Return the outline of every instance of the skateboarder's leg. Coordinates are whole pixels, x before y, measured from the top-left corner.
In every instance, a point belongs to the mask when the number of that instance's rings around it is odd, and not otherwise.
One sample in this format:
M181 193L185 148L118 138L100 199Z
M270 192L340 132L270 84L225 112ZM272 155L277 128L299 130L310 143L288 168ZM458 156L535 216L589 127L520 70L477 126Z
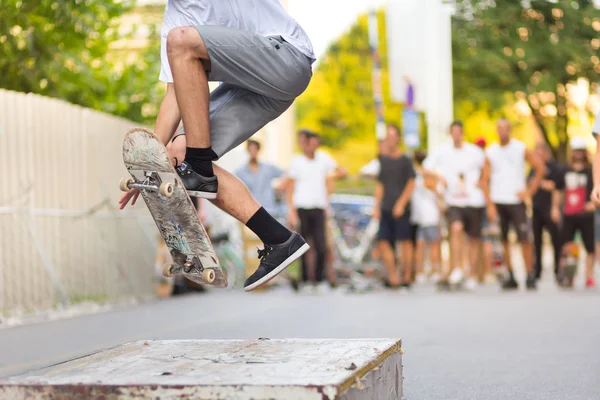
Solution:
M279 36L265 37L245 31L219 26L178 27L170 31L167 40L167 51L173 75L176 94L187 137L188 150L186 156L192 169L201 175L212 173L212 162L234 146L220 152L216 149L214 122L214 116L225 111L212 105L213 95L209 112L209 100L208 81L219 81L229 86L223 91L233 95L235 87L245 93L247 102L234 102L241 107L235 115L237 125L259 126L251 134L272 120L264 118L275 102L279 102L276 112L282 113L281 105L286 104L285 109L306 89L312 75L311 60ZM223 135L232 135L237 138L244 136L233 125L217 132ZM252 101L256 102L255 106L263 109L254 114L248 108ZM226 103L229 99L221 98L220 105ZM254 98L249 93L261 96ZM236 96L238 100L244 96Z

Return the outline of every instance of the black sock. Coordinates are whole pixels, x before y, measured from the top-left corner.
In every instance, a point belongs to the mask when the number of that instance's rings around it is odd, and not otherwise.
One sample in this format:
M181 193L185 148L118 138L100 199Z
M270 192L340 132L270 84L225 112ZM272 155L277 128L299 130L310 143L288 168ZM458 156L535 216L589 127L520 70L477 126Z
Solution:
M291 236L291 232L276 220L262 207L249 219L249 220L245 225L256 234L264 244L275 245L286 242Z
M185 160L191 167L195 172L205 177L210 177L214 176L212 161L218 159L217 154L213 151L211 147L205 148L195 148L187 147Z

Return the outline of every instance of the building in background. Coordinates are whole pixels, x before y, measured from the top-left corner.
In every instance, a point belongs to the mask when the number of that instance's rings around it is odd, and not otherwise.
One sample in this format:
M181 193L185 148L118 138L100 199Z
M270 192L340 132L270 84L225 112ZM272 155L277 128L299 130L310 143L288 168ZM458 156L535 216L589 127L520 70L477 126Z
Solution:
M427 150L432 151L444 141L450 124L453 119L453 75L452 71L451 24L452 6L441 0L389 0L387 7L387 35L391 93L393 100L406 104L409 96L408 86L412 86L411 96L414 96L414 110L425 113L428 130Z

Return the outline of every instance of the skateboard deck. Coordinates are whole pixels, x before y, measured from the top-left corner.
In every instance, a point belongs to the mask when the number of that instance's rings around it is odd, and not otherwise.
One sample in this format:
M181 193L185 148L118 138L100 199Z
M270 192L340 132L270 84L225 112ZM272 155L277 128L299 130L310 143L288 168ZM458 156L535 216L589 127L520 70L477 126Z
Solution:
M501 236L501 230L498 222L491 222L489 226L489 236L492 246L492 270L498 281L501 285L506 280L507 272L508 272L504 261L504 248Z
M196 210L176 171L168 157L166 147L150 132L141 128L134 128L125 135L123 146L123 159L131 178L122 178L119 189L126 191L132 188L140 189L141 194L155 222L162 237L169 249L174 264L165 264L162 269L163 275L170 277L176 274L181 274L192 281L200 284L211 285L215 287L227 287L227 280L221 268L216 254L207 233L200 221Z
M563 287L572 288L575 275L576 274L579 260L579 246L574 242L567 242L563 247L561 254L561 258L559 264L560 268L559 279L559 284Z

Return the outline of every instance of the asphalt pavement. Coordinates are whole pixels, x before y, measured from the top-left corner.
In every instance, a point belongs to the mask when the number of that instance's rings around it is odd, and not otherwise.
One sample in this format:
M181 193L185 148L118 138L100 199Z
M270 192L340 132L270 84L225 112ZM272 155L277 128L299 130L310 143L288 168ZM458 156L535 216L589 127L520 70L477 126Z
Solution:
M285 289L273 292L251 293L212 290L208 293L154 301L107 312L51 322L44 322L0 330L0 376L6 377L73 358L101 349L140 339L252 339L261 337L282 338L402 338L404 350L405 399L599 399L598 377L600 373L600 291L587 291L580 287L572 291L558 290L548 276L536 292L521 291L503 294L497 286L482 286L473 293L438 293L432 284L417 287L408 292L383 291L366 294L345 294L341 291L318 295L299 295Z

